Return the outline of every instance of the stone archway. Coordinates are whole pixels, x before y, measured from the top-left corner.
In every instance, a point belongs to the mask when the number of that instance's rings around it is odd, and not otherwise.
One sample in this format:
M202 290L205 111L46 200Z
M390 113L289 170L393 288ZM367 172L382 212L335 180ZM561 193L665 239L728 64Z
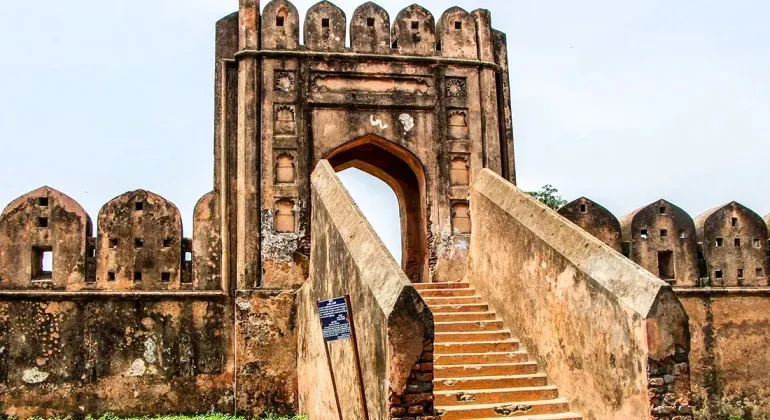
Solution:
M357 168L385 182L394 192L398 199L401 224L402 257L401 266L408 277L415 283L424 282L429 280L428 254L425 176L422 164L411 152L396 144L380 137L371 134L346 143L331 152L325 157L337 172L350 168Z

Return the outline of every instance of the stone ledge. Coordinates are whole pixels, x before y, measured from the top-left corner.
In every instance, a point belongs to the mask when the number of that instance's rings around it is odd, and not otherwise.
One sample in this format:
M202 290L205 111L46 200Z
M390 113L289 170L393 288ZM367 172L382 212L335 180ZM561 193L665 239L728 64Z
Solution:
M57 300L92 299L112 299L116 298L125 299L169 299L173 300L190 299L222 299L227 297L227 293L220 291L62 291L40 290L0 290L0 299L34 299Z
M722 296L726 295L745 296L770 296L770 287L690 287L674 287L673 290L677 296Z

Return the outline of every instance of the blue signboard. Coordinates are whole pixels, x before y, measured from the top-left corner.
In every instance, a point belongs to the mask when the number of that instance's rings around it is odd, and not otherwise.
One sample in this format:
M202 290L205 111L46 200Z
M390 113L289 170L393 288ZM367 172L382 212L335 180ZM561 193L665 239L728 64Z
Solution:
M318 309L323 333L323 337L326 342L349 339L351 336L351 328L349 318L347 303L344 297L340 297L329 300L318 302Z

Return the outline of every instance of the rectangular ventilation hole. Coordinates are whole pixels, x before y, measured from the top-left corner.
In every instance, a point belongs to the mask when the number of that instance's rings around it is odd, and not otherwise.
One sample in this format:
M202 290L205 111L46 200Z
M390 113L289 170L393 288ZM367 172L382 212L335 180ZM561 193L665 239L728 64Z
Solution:
M684 230L680 230L679 233L679 237L680 239L684 239L687 238L687 232Z
M734 240L734 244L736 248L740 248L741 246L741 239L739 238L735 238Z
M763 268L757 268L756 271L756 277L759 278L764 278L764 272Z
M715 245L717 247L722 247L723 245L723 238L716 238Z
M116 273L114 272L108 272L108 281L115 281L116 279Z
M143 248L144 246L144 239L142 238L135 238L135 248Z
M744 277L744 270L742 269L737 269L737 278L739 279L743 279Z
M136 272L134 272L133 279L133 280L137 282L142 281L142 272L138 271Z
M640 235L642 239L648 239L649 236L648 231L647 229L641 229Z
M586 204L580 204L580 213L587 213L587 208Z
M458 21L456 21L455 24L455 29L457 30L461 30L463 26L462 22Z
M38 200L38 205L41 207L47 207L49 204L49 198L47 197L39 197Z
M283 16L277 16L276 19L276 26L279 27L283 27L285 22Z
M117 238L110 238L109 241L109 247L112 249L117 249L117 248L119 244L119 239Z
M171 273L169 272L165 272L161 273L161 280L164 282L170 282L171 280Z
M734 217L731 220L731 224L733 227L737 227L738 225L738 218Z
M52 247L47 247L33 247L32 252L32 268L31 272L33 280L48 280L52 279L53 267L53 254Z
M162 244L163 248L170 248L172 245L173 241L171 238L167 238L163 240Z
M715 278L718 279L723 279L723 271L721 270L716 270L715 273Z
M661 215L665 215L667 214L667 210L665 206L661 206L660 208L659 206L659 214Z
M330 26L330 19L328 18L323 18L322 21L322 27L325 28L329 28Z
M370 17L371 18L367 18L367 26L370 27L374 27L375 25L375 19Z
M658 278L665 280L670 280L675 279L674 258L673 251L662 251L658 253L658 268L659 272Z
M660 232L660 237L663 238L667 238L668 236L668 231L665 229L661 229Z
M192 253L188 251L189 252L185 252L185 261L187 262L191 262L192 260Z
M753 244L754 248L760 249L761 247L761 243L760 239L755 238L754 240L753 238Z
M140 211L144 210L144 202L142 201L139 201L135 202L135 209L136 211Z
M49 219L46 217L38 217L37 220L37 226L41 228L45 228L49 227Z
M414 30L418 30L419 28L419 21L412 21L411 24L411 29Z

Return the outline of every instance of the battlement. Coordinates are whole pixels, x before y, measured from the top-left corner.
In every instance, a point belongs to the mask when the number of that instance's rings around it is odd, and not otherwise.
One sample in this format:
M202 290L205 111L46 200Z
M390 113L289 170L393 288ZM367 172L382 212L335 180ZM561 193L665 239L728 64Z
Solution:
M129 191L111 200L100 209L98 217L98 230L94 238L92 220L80 204L68 196L50 187L45 186L23 195L8 205L0 215L0 289L8 291L38 290L47 291L144 291L221 290L219 262L220 244L218 229L212 228L211 219L217 212L211 210L212 193L207 194L195 206L195 234L193 239L184 238L180 213L175 205L157 194L143 190Z
M459 7L453 7L444 12L437 21L428 9L415 4L401 10L392 22L386 9L372 2L368 2L356 8L349 22L344 11L329 1L322 1L309 8L306 14L301 39L299 13L294 5L287 0L274 0L269 2L256 20L251 19L256 7L252 2L242 2L240 12L229 15L218 22L218 37L227 37L226 43L234 43L233 34L239 34L238 51L281 51L366 54L371 55L429 57L494 63L496 58L493 49L493 38L504 40L505 35L491 28L491 13L483 8L469 12ZM240 20L248 20L254 23L242 25L239 32ZM258 32L259 44L253 41ZM347 45L348 30L350 41Z

